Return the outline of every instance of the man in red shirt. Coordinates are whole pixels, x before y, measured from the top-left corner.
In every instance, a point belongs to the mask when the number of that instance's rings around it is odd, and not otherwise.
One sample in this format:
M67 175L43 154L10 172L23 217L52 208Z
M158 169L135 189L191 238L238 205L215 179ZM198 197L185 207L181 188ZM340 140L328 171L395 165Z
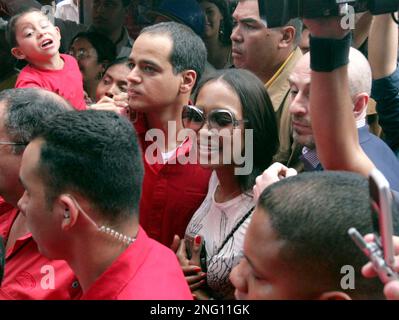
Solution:
M53 93L39 89L13 89L0 92L0 197L0 236L4 239L6 251L6 261L4 278L0 290L0 299L70 299L80 294L81 290L72 271L64 261L51 261L40 254L36 244L27 228L25 216L21 215L17 207L18 199L23 195L23 187L19 181L18 176L22 155L26 145L30 140L34 131L38 128L45 119L52 115L72 109L63 99Z
M204 43L189 27L173 22L167 22L154 25L143 29L134 44L129 58L131 69L128 79L129 108L136 112L137 118L134 123L143 149L145 171L140 209L140 224L150 237L170 247L175 233L183 238L187 224L193 214L203 201L207 192L210 174L210 170L202 168L199 164L190 163L184 164L183 158L187 158L192 150L192 140L178 134L183 129L181 117L183 106L189 103L190 95L205 67L206 59L206 49ZM146 134L150 135L148 130L152 131L159 139L152 139L146 140Z
M193 299L174 252L149 238L138 223L138 211L143 175L143 167L139 145L133 128L128 120L112 112L89 111L69 112L56 115L43 124L25 150L21 164L20 179L25 189L25 193L18 203L41 253L51 259L64 259L75 273L83 290L82 299Z

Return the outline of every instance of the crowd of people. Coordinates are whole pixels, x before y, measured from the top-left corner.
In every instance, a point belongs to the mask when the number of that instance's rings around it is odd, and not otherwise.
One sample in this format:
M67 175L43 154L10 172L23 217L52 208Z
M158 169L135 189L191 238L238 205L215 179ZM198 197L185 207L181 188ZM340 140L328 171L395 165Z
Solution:
M368 175L376 168L385 176L391 188L393 243L396 257L392 269L399 273L399 111L398 26L389 14L373 16L366 12L358 15L359 30L342 29L341 17L313 19L293 18L282 27L268 28L260 13L258 0L167 0L146 2L125 0L92 0L90 23L83 23L78 0L54 2L55 14L45 9L52 1L0 0L0 105L0 235L4 244L4 270L0 290L0 299L176 299L180 300L281 299L399 299L399 280L383 283L370 262L347 233L354 226L368 241L373 241ZM343 285L342 267L352 267L354 287Z

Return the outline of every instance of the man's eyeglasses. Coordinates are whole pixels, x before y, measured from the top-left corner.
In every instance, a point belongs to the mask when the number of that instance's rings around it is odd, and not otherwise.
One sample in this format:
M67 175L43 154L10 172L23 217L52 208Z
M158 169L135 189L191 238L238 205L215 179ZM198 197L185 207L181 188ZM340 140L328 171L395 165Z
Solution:
M78 60L84 60L90 58L92 56L89 51L88 51L84 49L80 49L75 52L74 50L70 50L68 54L73 56Z
M215 109L207 114L202 110L196 106L188 105L183 106L182 119L184 129L185 128L191 129L197 132L204 126L206 121L209 129L214 129L218 130L227 129L231 131L242 123L249 121L245 119L241 120L237 120L232 112L226 109Z

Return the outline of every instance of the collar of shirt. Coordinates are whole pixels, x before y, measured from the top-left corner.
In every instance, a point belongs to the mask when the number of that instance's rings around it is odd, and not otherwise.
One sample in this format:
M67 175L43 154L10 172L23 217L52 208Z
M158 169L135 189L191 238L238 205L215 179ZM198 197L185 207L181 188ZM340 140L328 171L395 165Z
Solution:
M18 209L11 206L11 205L4 203L0 205L5 209L8 208L8 211L1 210L2 212L0 219L0 236L4 238L4 243L6 244L12 227L17 217L20 213ZM14 245L7 250L5 258L8 259L17 251L29 241L32 240L32 233L27 233L16 240Z
M134 126L142 147L143 152L143 156L145 163L156 163L150 166L152 169L159 170L168 163L176 163L176 158L183 156L187 156L192 148L193 144L192 140L188 135L182 143L178 145L173 155L169 157L167 161L163 161L162 154L157 147L152 154L147 154L146 151L148 147L154 143L152 140L146 140L146 134L149 129L148 123L146 119L145 114L141 113L136 113L136 117L133 121Z
M148 241L149 239L144 230L140 226L139 228L136 239L105 271L88 289L80 298L82 300L93 300L91 299L102 300L116 299L119 293L135 276L149 253L150 249Z
M366 120L365 118L357 121L356 120L356 125L357 129L359 129L365 126L366 124Z
M126 57L130 56L132 46L134 42L129 36L127 29L123 26L122 33L116 43L115 43L117 55L117 58ZM90 26L87 31L98 31L92 26Z
M320 164L320 162L317 155L316 149L310 149L306 147L303 147L302 151L302 155L301 157L304 162L304 160L314 169L316 169ZM356 121L356 126L358 130L366 125L366 119L363 119Z
M117 51L117 54L118 58L121 57L128 57L130 54L133 43L133 40L130 38L126 28L124 26L120 37L116 43L115 43Z
M302 53L300 49L296 48L289 56L284 62L277 72L273 76L265 85L265 86L273 104L274 110L277 111L280 109L281 105L285 99L290 88L289 82L287 80L298 60L302 57Z
M0 290L0 300L6 299L27 300L33 299L38 300L48 299L55 300L68 300L81 296L81 289L72 271L65 261L59 260L50 260L39 253L37 246L30 233L29 233L17 239L15 243L6 253L5 275ZM17 216L20 214L18 209L11 206L11 210L7 212L1 212L0 219L0 234L4 239L8 239L10 231ZM1 207L5 208L3 203Z
M310 149L306 147L303 147L302 151L302 155L301 158L305 165L305 167L307 167L308 164L309 166L310 164L311 168L306 168L308 170L312 169L316 169L319 166L320 162L317 156L317 154L316 149Z

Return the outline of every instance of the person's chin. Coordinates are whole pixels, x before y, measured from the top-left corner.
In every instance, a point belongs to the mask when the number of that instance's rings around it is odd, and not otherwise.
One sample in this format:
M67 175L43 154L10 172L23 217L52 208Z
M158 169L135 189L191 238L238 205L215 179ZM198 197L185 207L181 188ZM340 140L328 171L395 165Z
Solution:
M221 154L219 149L217 149L211 150L213 149L200 148L198 152L198 160L200 165L205 168L209 168L214 169L223 165L222 163L223 159L223 155Z
M209 39L214 37L215 35L214 31L213 30L211 27L206 27L205 30L204 34L205 38Z
M314 139L312 135L303 135L295 134L294 132L294 140L300 145L306 147L310 149L314 149L315 148L315 144Z
M128 100L129 107L131 111L143 111L147 109L148 109L148 107L147 105L140 102L137 98L133 98L129 97Z
M236 68L243 69L245 68L245 62L243 60L241 55L237 56L234 56L233 54L233 63Z

